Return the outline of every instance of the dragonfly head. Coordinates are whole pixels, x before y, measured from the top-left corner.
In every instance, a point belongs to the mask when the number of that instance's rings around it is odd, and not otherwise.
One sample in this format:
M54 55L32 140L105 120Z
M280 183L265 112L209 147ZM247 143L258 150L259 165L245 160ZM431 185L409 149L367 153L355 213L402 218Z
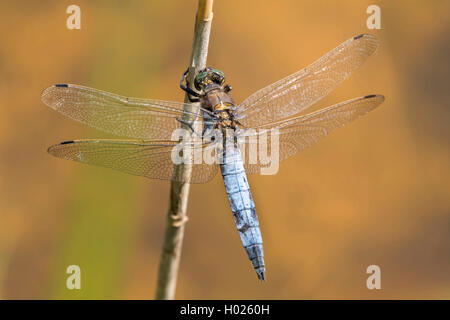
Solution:
M199 72L195 78L194 83L196 89L202 91L208 91L215 88L219 88L223 86L225 82L225 76L223 72L217 69L209 67Z

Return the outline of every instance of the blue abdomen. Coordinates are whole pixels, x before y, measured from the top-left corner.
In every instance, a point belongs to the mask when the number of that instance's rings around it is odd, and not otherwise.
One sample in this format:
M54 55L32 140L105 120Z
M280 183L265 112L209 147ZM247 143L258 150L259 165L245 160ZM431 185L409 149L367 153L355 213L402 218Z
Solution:
M262 240L257 214L255 210L255 205L250 190L239 149L237 148L227 148L223 154L223 162L220 166L226 190L235 222L243 245L251 261L259 279L265 280L265 271Z

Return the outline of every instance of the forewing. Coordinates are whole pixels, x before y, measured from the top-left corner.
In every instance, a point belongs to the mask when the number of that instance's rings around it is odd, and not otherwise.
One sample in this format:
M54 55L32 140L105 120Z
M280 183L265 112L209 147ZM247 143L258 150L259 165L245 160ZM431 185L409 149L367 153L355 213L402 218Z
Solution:
M147 99L130 98L99 90L82 86L69 84L58 84L45 89L41 96L42 101L51 108L73 119L103 131L126 137L142 139L166 139L170 141L172 132L181 126L177 119L194 120L197 115L193 105L179 102L164 101ZM189 111L184 111L186 107Z
M244 134L240 137L241 143L241 148L248 150L257 146L260 148L261 143L264 133L267 137L267 159L271 156L273 152L278 152L278 157L279 161L284 160L316 142L334 130L364 115L378 106L384 101L383 95L370 95L368 96L352 99L306 115L299 116L284 120L267 124L258 128L258 130L248 134ZM251 158L251 152L246 151L245 156L244 163L247 173L252 174L260 173L262 168L268 168L267 161L261 161L261 154L259 154L255 163L255 155ZM278 147L274 141L278 140Z
M264 124L268 122L280 120L296 114L307 108L330 93L335 87L349 76L354 71L376 50L378 43L377 39L373 35L363 34L354 37L346 41L307 67L258 91L249 97L238 106L238 114L237 119L246 127L256 127Z
M173 180L194 183L205 183L212 179L217 173L217 164L192 164L191 176L187 175L181 176L175 173L176 166L172 160L172 153L178 142L170 141L149 141L127 140L96 140L82 140L66 141L50 147L47 152L56 157L109 168L124 172L130 174L154 179ZM194 152L202 152L207 145L200 145L192 148Z

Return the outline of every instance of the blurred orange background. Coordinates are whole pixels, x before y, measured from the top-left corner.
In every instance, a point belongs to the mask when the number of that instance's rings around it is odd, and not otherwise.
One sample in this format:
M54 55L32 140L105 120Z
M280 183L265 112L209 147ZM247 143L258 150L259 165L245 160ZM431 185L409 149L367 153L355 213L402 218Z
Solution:
M306 66L348 38L361 33L374 33L380 40L380 48L361 68L314 108L322 107L355 97L378 93L387 96L384 104L363 118L335 132L312 147L282 163L278 175L249 177L262 229L268 280L265 284L258 281L238 237L220 175L208 184L191 186L186 231L176 297L180 299L331 299L450 298L450 223L449 110L450 1L314 1L310 0L256 1L225 1L215 0L208 64L223 70L234 89L233 96L238 103L255 91ZM41 90L55 83L76 83L128 96L182 101L184 95L177 84L189 61L197 1L76 1L81 8L81 30L67 30L65 9L74 1L2 1L0 8L0 297L6 299L153 299L168 204L169 183L131 176L110 170L52 158L46 152L47 147L58 142L75 138L105 138L109 136L64 117L44 105L40 100ZM66 267L72 264L80 265L82 273L82 290L66 290ZM366 9L371 3L381 6L381 30L368 30ZM368 290L366 268L373 264L381 266L381 290Z

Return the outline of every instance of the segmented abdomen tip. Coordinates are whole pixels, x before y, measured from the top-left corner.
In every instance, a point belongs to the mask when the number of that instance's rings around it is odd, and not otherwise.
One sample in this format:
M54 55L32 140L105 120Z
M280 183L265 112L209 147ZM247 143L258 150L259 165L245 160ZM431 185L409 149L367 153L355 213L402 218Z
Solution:
M262 271L256 271L258 277L261 281L265 281L266 280L265 277L265 271L261 270Z

